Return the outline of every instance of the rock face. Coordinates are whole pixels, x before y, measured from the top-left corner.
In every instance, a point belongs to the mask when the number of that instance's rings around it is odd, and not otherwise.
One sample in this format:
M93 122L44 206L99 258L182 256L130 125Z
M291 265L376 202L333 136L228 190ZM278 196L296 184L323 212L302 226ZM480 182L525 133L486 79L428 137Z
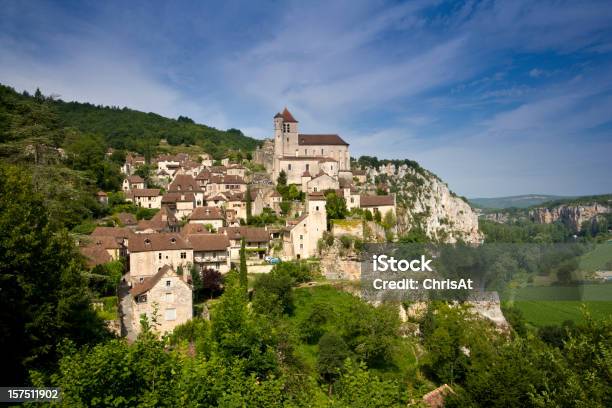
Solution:
M429 238L452 244L460 240L471 243L478 243L483 239L478 227L478 217L467 202L450 191L447 185L432 173L420 167L414 161L409 164L396 164L390 163L377 168L367 168L368 178L378 184L385 183L389 188L390 192L395 193L397 197L398 214L397 219L399 235L414 229L421 229Z
M529 211L529 218L534 222L544 224L549 224L560 221L574 232L579 232L584 222L589 221L601 214L610 213L612 210L611 208L597 203L587 205L562 205L552 208L536 208Z

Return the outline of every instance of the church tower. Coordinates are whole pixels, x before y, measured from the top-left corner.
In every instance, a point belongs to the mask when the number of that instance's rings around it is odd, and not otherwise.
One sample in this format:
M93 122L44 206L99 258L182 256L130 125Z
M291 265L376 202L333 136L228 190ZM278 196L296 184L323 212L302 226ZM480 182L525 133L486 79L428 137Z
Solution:
M275 182L281 170L280 167L280 159L284 156L298 156L298 122L289 111L286 107L282 113L277 113L274 117L274 156L273 177Z

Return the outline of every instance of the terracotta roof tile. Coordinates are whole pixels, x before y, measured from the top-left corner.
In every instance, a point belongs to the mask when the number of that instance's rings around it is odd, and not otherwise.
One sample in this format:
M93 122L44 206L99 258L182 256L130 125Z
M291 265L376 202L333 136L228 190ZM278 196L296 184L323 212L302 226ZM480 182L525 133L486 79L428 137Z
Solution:
M224 219L221 209L217 207L207 206L205 207L196 207L193 211L190 217L190 220L220 220Z
M192 246L194 251L222 251L227 249L230 245L229 240L227 236L222 234L191 234L186 236L187 239Z
M298 134L298 145L344 145L348 146L349 144L344 141L339 135L335 134Z
M284 121L290 123L298 123L298 122L289 111L286 106L281 114L281 115Z
M191 246L178 233L151 233L149 234L135 234L130 238L128 248L130 252L140 252L155 251L172 250L191 249Z
M375 195L377 196L369 195L360 195L360 206L363 207L389 206L391 206L395 203L393 195Z

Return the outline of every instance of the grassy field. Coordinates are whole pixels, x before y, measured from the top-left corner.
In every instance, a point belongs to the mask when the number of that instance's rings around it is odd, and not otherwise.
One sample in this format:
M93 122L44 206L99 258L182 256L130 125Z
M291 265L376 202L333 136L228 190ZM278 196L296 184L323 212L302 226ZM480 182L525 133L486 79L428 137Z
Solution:
M612 263L612 243L604 243L596 246L593 251L591 251L583 255L580 259L580 269L589 272L593 272L599 270L608 270L608 266Z
M506 293L504 300L511 302L514 306L521 310L526 321L532 325L536 326L555 325L560 324L567 320L572 320L577 323L585 320L581 309L585 307L594 319L602 319L612 316L612 283L606 284L593 284L574 286L563 286L529 287L519 289L511 296Z

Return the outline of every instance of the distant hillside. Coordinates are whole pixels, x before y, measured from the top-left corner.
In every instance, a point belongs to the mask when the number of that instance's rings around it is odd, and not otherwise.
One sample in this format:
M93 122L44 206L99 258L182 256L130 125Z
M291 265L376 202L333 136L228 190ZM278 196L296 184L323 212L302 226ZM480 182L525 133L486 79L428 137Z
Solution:
M494 209L517 208L526 208L555 200L563 199L565 197L550 195L529 194L527 195L523 195L503 197L485 198L473 198L469 199L470 204L475 207L485 209L489 208Z
M174 119L167 118L154 113L147 113L127 108L112 107L50 99L41 95L37 98L44 98L50 108L56 115L60 126L64 128L74 128L84 133L102 136L108 146L117 149L137 151L141 153L155 149L161 139L166 139L169 145L198 145L216 158L222 158L228 150L252 151L262 142L246 136L239 129L230 129L225 131L197 123L186 117L181 117ZM37 97L15 92L12 88L0 85L4 100L22 101L24 103L35 101Z

